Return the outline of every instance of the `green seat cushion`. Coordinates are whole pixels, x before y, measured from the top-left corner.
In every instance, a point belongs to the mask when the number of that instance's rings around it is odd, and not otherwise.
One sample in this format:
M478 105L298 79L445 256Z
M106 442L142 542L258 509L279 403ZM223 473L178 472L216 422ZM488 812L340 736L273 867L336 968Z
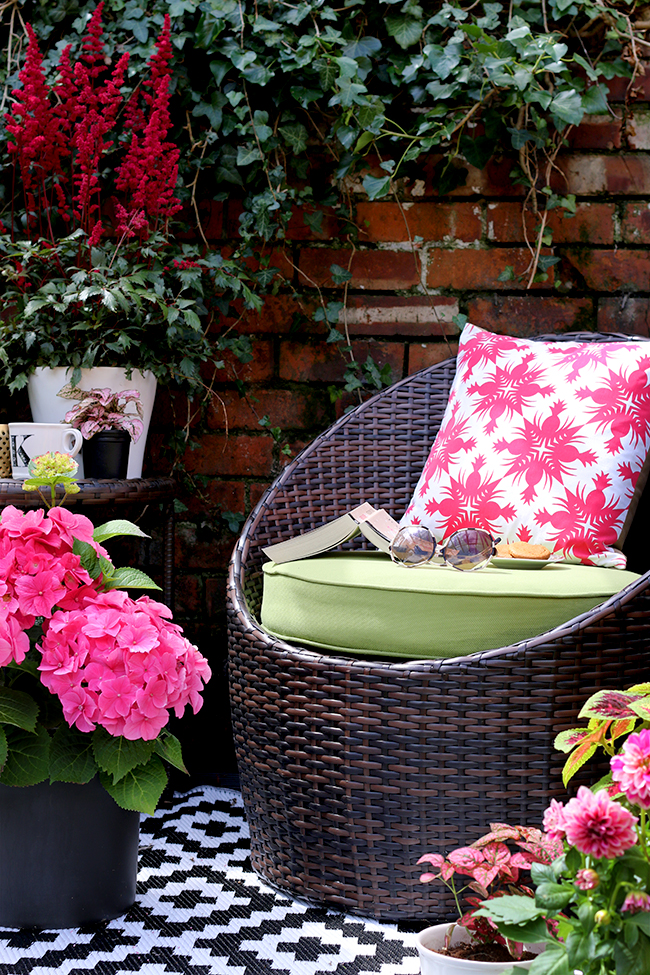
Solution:
M382 552L335 553L281 564L265 563L261 624L271 633L286 640L338 652L376 656L404 657L409 659L453 657L504 646L538 635L595 607L640 577L636 573L618 569L558 563L535 569L489 567L465 573L443 565L409 569L394 564Z

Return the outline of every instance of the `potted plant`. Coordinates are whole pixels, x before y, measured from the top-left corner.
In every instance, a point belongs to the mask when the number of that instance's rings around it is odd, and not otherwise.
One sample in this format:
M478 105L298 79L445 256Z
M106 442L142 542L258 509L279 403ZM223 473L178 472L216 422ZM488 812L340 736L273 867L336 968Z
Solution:
M243 359L250 359L249 344L231 336L210 336L210 327L224 308L222 292L239 293L248 307L261 307L246 282L251 279L241 262L178 240L174 228L182 207L176 194L179 149L170 139L171 22L167 15L145 77L128 79L128 51L112 62L103 44L102 2L88 22L83 48L75 61L69 44L60 54L57 78L48 83L36 34L29 25L26 58L5 126L14 167L13 191L4 207L0 249L4 285L0 299L0 377L10 393L28 387L35 422L60 422L67 404L55 394L68 381L86 388L139 389L145 409L143 434L131 458L142 458L156 382L174 385L190 395L210 390L211 373L223 366L222 352L229 347ZM118 370L93 379L86 370L100 368ZM55 370L47 394L40 395L50 370ZM139 384L148 381L147 396Z
M481 916L479 910L483 901L515 893L531 897L533 892L520 881L520 871L529 871L534 863L550 863L559 852L561 844L535 828L492 823L489 832L469 846L453 850L446 857L440 854L425 854L417 863L429 863L435 870L422 874L420 882L442 881L453 894L460 919L452 924L444 923L427 927L418 934L417 943L423 975L454 975L499 973L511 967L514 958L521 969L530 968L535 951L524 944L525 939L505 938L491 921ZM455 878L460 875L471 878L465 886L457 891ZM463 894L469 908L463 911L460 900ZM520 848L513 853L508 844Z
M70 383L58 392L59 397L80 401L65 414L64 421L79 429L85 441L83 452L84 476L88 478L126 478L127 474L130 441L136 442L143 432L142 409L139 392L135 389L113 392L110 388L82 390ZM126 411L131 402L135 406L136 414Z
M0 926L66 927L117 916L134 903L139 813L153 813L167 782L166 764L183 770L180 742L167 730L171 711L180 717L188 703L195 712L201 707L201 691L211 672L206 660L172 622L170 609L145 595L133 599L124 588L158 589L138 568L115 568L103 544L116 535L143 536L140 528L124 520L112 521L95 529L87 518L53 503L57 484L67 493L77 492L75 460L61 453L32 460L25 490L40 490L47 507L24 512L7 505L0 516L0 560L2 567L0 614Z
M548 835L563 843L561 855L550 864L533 864L530 873L535 897L510 896L484 903L475 913L495 924L505 938L538 938L546 943L544 962L533 961L530 974L551 972L555 975L638 975L650 971L650 836L647 813L650 808L650 684L632 686L627 692L604 690L589 698L580 715L589 718L589 728L570 729L560 734L555 745L571 753L563 771L566 782L600 746L611 755L609 774L590 789L582 786L566 804L552 801L543 818Z

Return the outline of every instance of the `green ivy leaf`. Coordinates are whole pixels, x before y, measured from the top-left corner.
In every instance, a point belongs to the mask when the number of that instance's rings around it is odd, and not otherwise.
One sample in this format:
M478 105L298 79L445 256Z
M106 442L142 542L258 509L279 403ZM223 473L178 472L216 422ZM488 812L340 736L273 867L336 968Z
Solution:
M549 109L552 116L558 125L559 128L563 128L563 123L574 125L578 125L582 120L584 113L580 94L574 90L564 90L555 95L550 104Z
M49 759L49 777L51 782L59 781L82 784L89 782L98 772L98 767L94 757L91 735L70 727L66 724L62 724L57 730L51 740Z
M366 175L363 179L363 185L364 189L368 195L369 200L374 200L382 197L386 195L390 192L391 184L391 175L379 178Z
M98 766L105 773L111 776L114 783L118 782L129 772L136 767L147 763L154 750L154 745L152 741L137 740L131 741L123 737L118 737L111 735L99 725L92 734L92 741L93 753Z
M103 786L121 808L151 815L155 812L157 804L167 783L167 776L161 759L156 755L152 755L147 763L136 767L129 771L117 782L104 772L100 772L100 781Z
M413 18L406 14L386 16L386 25L389 36L393 37L401 48L406 49L419 41L422 33L423 25L421 21Z
M300 153L305 151L307 147L308 131L301 123L293 123L295 124L280 126L279 131L285 141L292 149L296 153Z
M51 739L46 729L42 725L37 725L34 734L18 729L8 728L6 732L8 748L8 754L6 762L0 774L0 783L10 786L25 786L34 785L46 780L49 774L49 755Z

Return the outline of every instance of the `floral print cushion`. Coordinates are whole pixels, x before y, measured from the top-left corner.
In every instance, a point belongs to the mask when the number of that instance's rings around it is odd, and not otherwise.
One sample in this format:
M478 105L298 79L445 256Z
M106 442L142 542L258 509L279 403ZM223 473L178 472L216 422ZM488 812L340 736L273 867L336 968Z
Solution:
M401 525L425 524L440 541L464 526L484 527L507 542L522 541L545 545L554 553L562 551L567 559L588 564L624 568L626 559L620 549L647 476L646 463L650 446L650 344L639 342L536 342L495 334L468 323L460 338L456 375L440 429Z

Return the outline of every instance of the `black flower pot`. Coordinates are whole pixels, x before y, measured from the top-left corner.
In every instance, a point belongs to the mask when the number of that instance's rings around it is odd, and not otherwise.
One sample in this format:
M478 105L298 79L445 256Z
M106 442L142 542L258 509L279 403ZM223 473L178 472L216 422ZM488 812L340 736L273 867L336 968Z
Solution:
M90 440L84 441L83 450L84 474L85 478L108 479L126 479L131 438L127 431L115 429L97 432Z
M120 808L95 778L85 785L58 782L22 787L0 785L0 927L67 928L114 918L126 912L135 902L140 815Z

